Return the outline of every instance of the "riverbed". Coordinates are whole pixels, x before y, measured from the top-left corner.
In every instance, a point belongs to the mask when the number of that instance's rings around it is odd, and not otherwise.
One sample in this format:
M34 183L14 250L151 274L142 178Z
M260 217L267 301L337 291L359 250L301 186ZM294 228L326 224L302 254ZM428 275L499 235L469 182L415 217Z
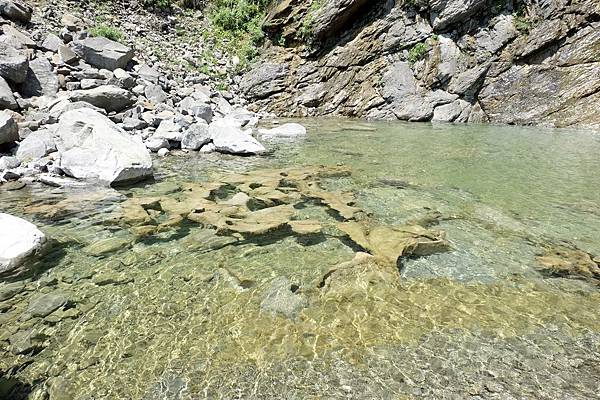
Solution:
M239 157L211 154L177 154L155 161L155 181L117 190L97 187L57 188L33 184L16 191L0 191L0 210L34 221L55 243L50 253L25 276L0 288L0 393L14 398L87 399L373 399L377 398L594 399L600 389L600 295L597 277L549 269L542 258L559 249L592 259L600 254L600 176L597 165L600 135L593 132L537 128L439 124L375 123L347 120L302 120L310 132L306 138L264 140L269 153L259 157ZM235 230L231 233L207 228L207 223L173 216L165 204L187 204L186 190L228 181L228 189L211 195L215 203L228 203L251 176L255 182L276 172L292 181L298 170L315 172L320 166L345 170L310 182L324 192L352 196L348 204L377 227L420 226L444 237L448 247L423 254L405 254L395 266L378 262L347 264L357 253L370 251L339 229L345 213L324 196L293 204L295 220L313 221L320 228L299 233L299 229ZM135 224L122 210L130 203L141 204L153 222ZM307 198L295 181L277 188ZM44 304L55 302L58 307L40 311L40 295ZM274 202L261 202L261 210L281 204Z

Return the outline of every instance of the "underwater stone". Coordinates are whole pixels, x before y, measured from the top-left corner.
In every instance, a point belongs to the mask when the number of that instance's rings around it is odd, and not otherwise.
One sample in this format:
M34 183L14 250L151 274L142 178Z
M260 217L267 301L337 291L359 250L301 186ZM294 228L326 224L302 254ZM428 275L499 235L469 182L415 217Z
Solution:
M288 318L294 319L302 310L308 306L308 301L303 294L298 293L299 289L292 285L288 278L284 277L278 277L272 281L261 304L261 310L275 314L281 314Z

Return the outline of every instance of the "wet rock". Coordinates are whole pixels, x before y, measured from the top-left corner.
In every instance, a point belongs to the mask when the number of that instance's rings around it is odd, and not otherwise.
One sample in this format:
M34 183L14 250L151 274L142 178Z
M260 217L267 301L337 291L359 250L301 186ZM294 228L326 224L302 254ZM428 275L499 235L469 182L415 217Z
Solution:
M0 111L0 144L9 143L19 140L18 126L16 122L10 113L6 111Z
M61 118L57 130L56 144L60 157L60 168L67 174L75 178L97 180L101 182L111 184L143 180L152 176L152 161L146 148L140 140L125 133L106 117L93 110L83 108L66 112Z
M304 136L307 132L305 127L299 124L295 123L287 123L280 126L270 129L259 129L259 134L263 136L272 137L291 137Z
M24 315L28 317L39 317L43 318L62 307L63 307L69 303L68 297L61 293L49 293L37 297L30 301L29 306L25 312Z
M114 237L97 241L85 248L85 252L91 255L96 256L101 256L121 250L128 248L132 241L128 238L120 238Z
M107 85L91 89L74 91L70 95L70 100L73 102L86 102L109 112L114 111L119 112L133 105L136 100L135 96L127 90L115 86Z
M25 287L24 283L20 282L16 282L12 283L6 283L0 284L0 301L8 300L12 298L23 291Z
M94 275L92 279L93 283L99 286L111 285L115 285L128 283L133 281L133 278L123 273L113 272L101 272Z
M12 354L16 355L29 353L36 347L32 340L33 330L29 329L31 330L19 331L16 333L9 337L10 346L10 350Z
M563 246L554 246L546 249L543 254L537 257L537 260L541 265L540 269L551 276L562 277L582 278L590 281L600 286L600 266L598 263L599 259L593 259L591 255L578 249L574 249Z
M31 257L42 252L46 243L46 237L36 226L20 218L4 213L0 213L0 273L10 272L19 268Z
M267 150L254 138L249 134L236 127L234 122L223 120L213 121L209 126L209 132L214 145L217 151L226 153L246 155L261 154Z
M444 236L444 233L440 231L431 231L419 226L407 226L391 227L378 225L371 228L365 223L351 222L339 223L338 227L349 236L351 240L374 255L381 258L383 261L392 265L397 265L401 257L414 256L425 256L441 252L448 251L450 247Z
M308 300L300 291L298 285L294 285L287 277L278 277L272 281L269 287L266 291L265 296L260 305L262 311L274 314L280 314L288 318L293 319L297 317L302 310L308 306Z
M72 47L73 51L90 64L98 68L103 68L112 71L118 68L124 69L133 57L134 53L132 49L119 43L103 37L92 37L82 40L73 42Z
M25 54L6 44L0 42L0 76L8 81L18 84L24 82L27 76L28 68L28 61Z

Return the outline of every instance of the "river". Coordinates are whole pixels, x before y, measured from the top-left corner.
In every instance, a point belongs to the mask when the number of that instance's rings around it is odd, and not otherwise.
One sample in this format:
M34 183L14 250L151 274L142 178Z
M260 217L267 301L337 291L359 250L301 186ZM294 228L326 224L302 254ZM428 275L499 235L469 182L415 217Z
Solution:
M300 121L310 130L307 138L267 140L268 155L244 158L211 154L176 154L155 161L156 181L117 190L93 187L59 189L35 184L18 191L0 191L0 210L29 219L56 241L52 250L29 276L12 283L16 294L2 296L9 282L0 288L0 395L16 398L85 399L438 399L442 398L507 399L589 399L598 396L600 369L600 295L597 278L549 271L539 259L558 248L600 256L600 175L598 171L600 133L540 128L442 124L384 123L325 119ZM227 202L246 184L252 191L261 186L239 178L239 174L250 174L255 182L279 170L291 182L296 170L312 171L320 165L350 171L321 178L317 183L328 194L352 193L351 205L376 226L420 225L445 235L449 248L405 257L395 266L370 263L338 268L362 249L339 230L340 215L320 201L293 201L294 218L319 222L319 231L304 235L284 228L254 235L217 232L169 211L189 201L187 187L208 187L215 182L238 182L218 189L214 202ZM142 205L152 222L135 224L123 214L124 204ZM283 187L297 198L297 181ZM56 301L49 314L38 308Z

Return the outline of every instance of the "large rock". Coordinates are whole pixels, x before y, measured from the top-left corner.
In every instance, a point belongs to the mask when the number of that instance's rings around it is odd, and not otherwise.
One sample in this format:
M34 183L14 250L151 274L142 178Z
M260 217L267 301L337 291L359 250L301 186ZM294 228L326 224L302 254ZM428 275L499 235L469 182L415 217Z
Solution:
M600 88L600 63L581 64L559 68L551 68L541 65L526 65L514 66L494 80L489 78L479 96L479 101L483 109L492 122L523 125L546 124L562 127L577 125L595 126L600 128L600 115L597 111Z
M28 62L25 54L6 44L0 43L0 77L5 79L14 83L21 83L25 81L28 71Z
M240 85L240 87L247 96L254 99L261 99L282 91L285 89L285 78L287 77L289 70L288 66L284 64L264 63L244 75Z
M23 49L34 48L37 46L36 42L31 38L27 32L23 32L16 28L10 25L3 25L2 28L4 35L0 37L0 41L6 44L15 48Z
M263 128L259 129L260 135L270 137L291 137L304 136L308 133L305 127L297 123L287 123L280 126L270 129L265 129Z
M4 78L0 77L0 109L17 109L18 105L14 96L12 90Z
M0 0L0 15L9 19L20 22L26 23L31 20L32 12L32 8L22 2L10 0Z
M249 134L241 130L234 121L231 121L223 119L211 123L209 127L210 136L217 151L226 153L244 155L260 154L265 152L267 150L258 141Z
M183 134L181 142L181 146L183 149L198 150L204 145L210 142L211 138L208 127L209 124L197 123L191 125Z
M72 92L70 96L71 101L76 102L82 101L103 109L108 112L115 111L119 112L134 104L137 98L130 91L111 85L107 85L91 89L85 90L80 90Z
M19 145L19 147L16 153L16 157L23 163L41 158L56 150L56 147L53 136L54 132L49 129L40 129L33 132L26 137Z
M133 57L134 53L133 49L119 43L103 37L92 37L79 41L73 42L72 47L75 53L77 54L90 64L98 68L104 68L112 71L118 68L124 69Z
M49 61L44 58L38 58L33 60L29 63L29 67L26 79L20 88L20 92L24 97L45 96L54 96L57 94L59 87L59 83L58 76L54 73L53 68Z
M8 143L13 142L19 140L18 127L17 123L9 112L4 111L0 113L0 144Z
M138 181L152 176L152 163L149 153L141 140L127 134L105 116L93 110L85 108L70 111L62 115L57 128L56 145L61 157L60 168L67 174L76 178L96 180L104 183L113 184L124 182Z
M0 273L5 273L17 269L31 256L42 251L46 241L45 235L34 225L20 218L4 213L0 213Z

